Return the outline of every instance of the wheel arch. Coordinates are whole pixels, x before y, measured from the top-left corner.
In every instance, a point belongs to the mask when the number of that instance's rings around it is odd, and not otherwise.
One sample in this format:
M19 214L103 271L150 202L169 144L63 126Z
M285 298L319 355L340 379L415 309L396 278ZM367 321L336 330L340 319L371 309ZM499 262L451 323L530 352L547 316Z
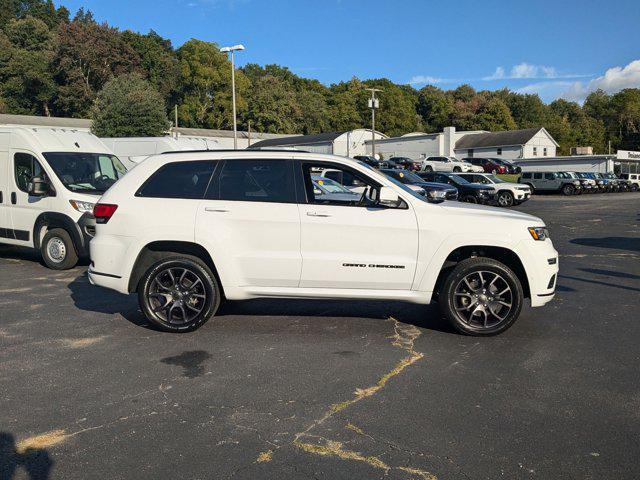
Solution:
M86 249L85 241L79 226L77 222L70 217L60 212L42 212L35 220L33 230L33 238L34 248L40 250L42 235L40 234L43 228L51 229L54 228L62 228L68 232L72 239L76 254L81 255Z
M129 277L128 288L129 293L133 293L137 291L138 284L143 274L155 263L166 257L176 254L182 254L196 257L203 261L210 268L218 283L222 295L224 298L224 288L214 262L208 250L201 245L193 242L173 240L165 240L163 241L154 241L147 244L143 247L138 254L133 266Z
M516 275L521 282L525 298L530 298L530 288L528 278L522 261L515 251L507 247L500 246L480 245L466 245L459 246L451 251L441 265L432 290L435 297L450 271L460 262L468 258L479 257L485 257L493 259L502 263L509 267Z

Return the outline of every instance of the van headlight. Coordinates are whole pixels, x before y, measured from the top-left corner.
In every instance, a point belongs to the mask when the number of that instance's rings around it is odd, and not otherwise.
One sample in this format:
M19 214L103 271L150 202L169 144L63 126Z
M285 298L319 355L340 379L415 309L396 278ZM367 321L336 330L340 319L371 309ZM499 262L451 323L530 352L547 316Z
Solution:
M528 230L533 239L537 241L543 241L549 238L549 233L547 228L545 227L529 227Z
M92 213L95 204L90 202L81 201L75 200L69 200L69 202L73 208L79 212L84 213Z

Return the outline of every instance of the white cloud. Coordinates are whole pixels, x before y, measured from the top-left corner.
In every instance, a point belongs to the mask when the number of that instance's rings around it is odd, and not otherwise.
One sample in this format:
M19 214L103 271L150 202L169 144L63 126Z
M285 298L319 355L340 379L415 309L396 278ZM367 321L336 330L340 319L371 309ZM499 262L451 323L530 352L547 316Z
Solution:
M412 85L417 84L428 84L441 83L445 80L443 79L431 76L420 75L416 75L411 78L408 83Z
M607 70L605 74L592 80L587 83L581 82L574 82L562 95L564 98L581 102L592 92L598 89L602 89L608 93L616 93L626 88L640 88L640 60L635 60L623 67L614 67Z
M505 78L505 71L503 67L499 66L497 66L495 71L491 76L485 77L482 79L487 81L503 79Z
M522 63L512 66L507 76L505 67L498 66L492 75L482 78L482 80L487 81L514 79L548 79L589 77L592 75L568 74L559 74L556 68L551 66L530 64L526 62L522 62Z

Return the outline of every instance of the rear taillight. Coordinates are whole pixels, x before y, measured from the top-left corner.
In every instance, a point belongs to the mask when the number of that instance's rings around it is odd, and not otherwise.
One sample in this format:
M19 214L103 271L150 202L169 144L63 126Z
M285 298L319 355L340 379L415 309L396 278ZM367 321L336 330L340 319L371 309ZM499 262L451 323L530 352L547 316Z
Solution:
M93 212L97 224L106 224L117 210L118 206L113 204L105 204L99 203L95 205Z

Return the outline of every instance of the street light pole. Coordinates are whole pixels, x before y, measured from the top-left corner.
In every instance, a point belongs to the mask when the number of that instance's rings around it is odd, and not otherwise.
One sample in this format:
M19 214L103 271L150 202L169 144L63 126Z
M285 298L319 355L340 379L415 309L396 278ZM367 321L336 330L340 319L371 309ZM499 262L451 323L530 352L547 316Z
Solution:
M243 50L246 48L240 44L233 46L220 48L220 52L224 53L231 52L231 68L232 90L232 98L233 120L234 144L234 150L237 150L237 130L236 107L235 75L234 52L237 50Z
M372 112L372 125L371 129L372 133L372 157L376 158L375 157L375 110L379 107L379 103L375 96L376 92L381 92L381 89L371 88L367 88L365 89L371 92L371 98L369 101L369 106Z

